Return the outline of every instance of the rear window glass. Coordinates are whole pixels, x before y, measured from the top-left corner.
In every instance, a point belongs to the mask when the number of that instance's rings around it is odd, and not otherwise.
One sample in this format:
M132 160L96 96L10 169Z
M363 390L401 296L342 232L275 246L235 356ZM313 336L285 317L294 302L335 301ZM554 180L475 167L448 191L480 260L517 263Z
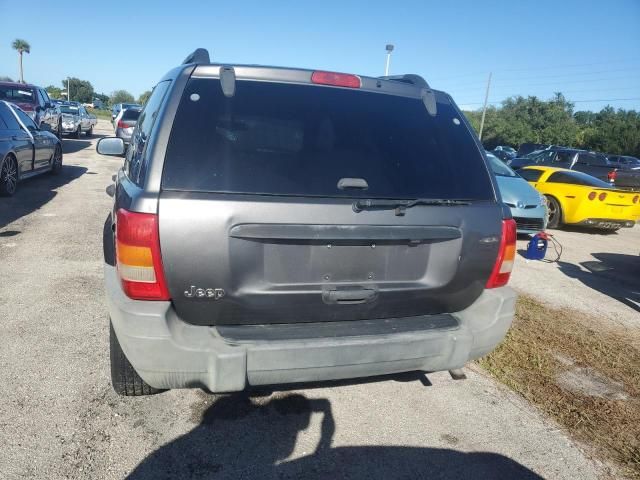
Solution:
M141 111L142 110L134 109L128 109L126 110L125 110L122 116L122 120L137 120L140 115Z
M27 87L13 86L6 86L0 85L0 100L6 100L11 102L22 103L35 103L35 93L32 89Z
M422 100L340 88L248 81L237 81L235 95L231 98L224 97L218 79L190 79L175 117L165 161L162 185L164 189L282 195L380 198L413 198L424 197L482 199L494 199L488 171L472 136L454 108L447 103L438 102L438 116L430 117ZM341 190L336 187L341 178L363 178L368 184L368 190Z
M562 183L603 188L610 188L610 185L603 181L584 173L576 171L558 171L551 174L547 180L547 183Z
M536 169L531 169L525 168L527 169L519 169L518 174L523 178L529 182L534 182L538 181L544 171Z

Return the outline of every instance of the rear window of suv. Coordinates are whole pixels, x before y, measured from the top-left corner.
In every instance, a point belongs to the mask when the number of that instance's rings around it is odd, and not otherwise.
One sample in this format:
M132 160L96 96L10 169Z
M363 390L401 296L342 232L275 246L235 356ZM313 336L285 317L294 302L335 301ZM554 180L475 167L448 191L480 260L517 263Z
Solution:
M459 114L444 95L438 94L438 114L432 118L420 99L343 88L237 80L235 95L229 99L223 95L219 80L194 78L189 81L176 114L166 155L162 183L162 189L232 193L333 197L396 198L449 198L489 200L494 198L488 170L473 138ZM363 178L369 186L366 190L341 190L336 186L341 178Z
M11 102L20 103L35 103L35 97L34 92L30 87L12 86L0 85L0 100L6 100Z

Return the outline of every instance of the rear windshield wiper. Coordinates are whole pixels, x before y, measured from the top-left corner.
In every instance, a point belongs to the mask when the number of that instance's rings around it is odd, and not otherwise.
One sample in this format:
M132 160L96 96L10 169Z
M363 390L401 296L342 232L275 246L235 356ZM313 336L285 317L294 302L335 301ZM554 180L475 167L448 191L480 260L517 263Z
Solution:
M408 200L369 199L357 200L353 203L353 210L356 212L360 212L366 209L395 209L395 214L401 216L405 214L406 209L419 205L436 206L454 206L469 205L470 201L465 200L443 199L419 198L420 199Z

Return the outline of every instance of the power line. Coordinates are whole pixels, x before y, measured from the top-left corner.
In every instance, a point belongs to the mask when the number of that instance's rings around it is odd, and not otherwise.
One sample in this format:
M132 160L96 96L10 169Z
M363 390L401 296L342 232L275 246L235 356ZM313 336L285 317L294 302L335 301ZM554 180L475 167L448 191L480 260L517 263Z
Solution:
M640 100L640 97L633 97L629 98L624 98L602 99L589 99L573 100L567 99L568 102L573 103L598 102L603 102L626 101L633 101ZM462 105L481 105L485 102L464 102L458 101L457 104ZM504 102L504 100L500 101L486 102L492 105L496 104L500 104Z
M620 63L635 62L640 61L640 57L621 60L614 60L602 62L597 62L577 64L564 64L548 65L509 69L492 69L493 72L507 72L530 71L548 70L562 68L572 68L579 67L596 66ZM434 77L437 80L444 80L452 78L458 78L483 75L486 75L488 69L481 72L470 73L459 75L453 75L442 77ZM434 78L429 78L432 82Z

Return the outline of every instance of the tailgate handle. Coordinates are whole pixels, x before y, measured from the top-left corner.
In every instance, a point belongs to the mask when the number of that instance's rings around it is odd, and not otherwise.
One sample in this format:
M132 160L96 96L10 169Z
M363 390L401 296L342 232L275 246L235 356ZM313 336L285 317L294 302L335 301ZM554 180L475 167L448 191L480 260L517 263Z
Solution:
M335 304L349 304L349 305L366 303L372 300L376 297L376 291L371 289L349 289L347 290L331 290L323 292L323 299L326 303Z
M338 181L337 188L341 190L351 189L368 190L368 184L366 180L362 178L342 178Z

